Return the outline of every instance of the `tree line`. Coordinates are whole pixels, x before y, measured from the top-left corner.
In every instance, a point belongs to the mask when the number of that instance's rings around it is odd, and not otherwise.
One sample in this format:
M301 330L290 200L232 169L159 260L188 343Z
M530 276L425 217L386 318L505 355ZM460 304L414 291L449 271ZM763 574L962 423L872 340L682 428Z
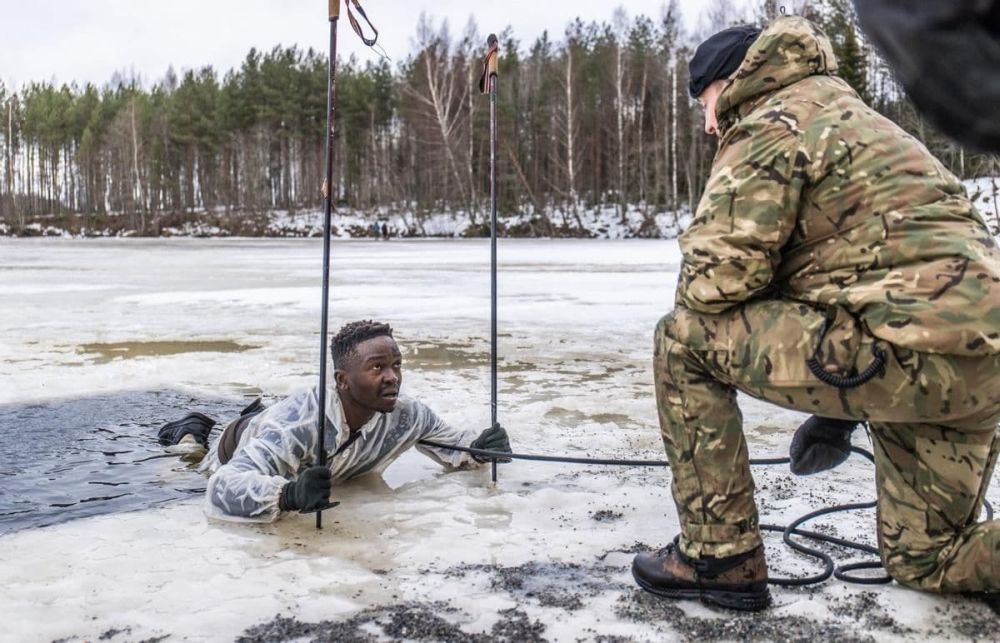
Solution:
M251 50L238 68L221 74L210 66L168 74L149 88L133 78L115 78L104 86L32 82L16 90L0 84L0 220L15 232L42 218L76 222L79 229L125 228L149 235L176 221L210 218L241 222L243 231L262 230L271 212L319 209L324 165L327 65L325 52L278 46L269 51ZM702 132L702 112L688 96L687 62L700 39L730 24L749 21L765 24L783 9L773 0L763 0L741 13L730 0L712 0L696 33L685 32L677 0L668 0L657 16L629 16L619 7L608 22L572 21L557 39L547 33L525 44L509 29L500 34L498 189L501 214L531 214L531 234L559 234L582 229L582 210L612 206L623 220L629 207L644 213L637 234L654 234L653 215L694 209L703 188L716 141ZM471 20L460 34L453 35L446 24L422 17L416 29L416 50L399 63L341 60L338 65L334 191L338 205L362 212L462 213L474 230L483 225L487 214L489 145L488 102L476 90L485 40ZM820 23L833 40L843 76L868 102L919 138L961 178L1000 173L997 158L969 153L926 126L858 28L849 0L818 0L798 3L793 9Z

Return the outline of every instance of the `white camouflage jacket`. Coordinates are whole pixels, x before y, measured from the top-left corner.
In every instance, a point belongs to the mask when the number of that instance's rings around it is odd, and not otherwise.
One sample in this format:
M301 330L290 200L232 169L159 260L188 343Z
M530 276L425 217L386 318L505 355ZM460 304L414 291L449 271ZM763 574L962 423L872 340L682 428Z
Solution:
M203 461L199 471L209 475L204 507L208 517L224 520L246 522L272 522L280 516L278 501L282 487L315 462L317 435L317 387L311 387L292 394L251 419L231 460L225 466L219 462L217 439ZM453 428L439 418L424 404L401 395L391 413L378 413L361 428L359 436L338 453L350 437L341 402L335 390L329 390L327 397L325 440L328 466L334 483L370 473L381 473L403 452L413 446L446 467L455 468L478 464L469 454L417 445L418 440L428 439L458 446L469 446L479 434L477 430L464 431Z

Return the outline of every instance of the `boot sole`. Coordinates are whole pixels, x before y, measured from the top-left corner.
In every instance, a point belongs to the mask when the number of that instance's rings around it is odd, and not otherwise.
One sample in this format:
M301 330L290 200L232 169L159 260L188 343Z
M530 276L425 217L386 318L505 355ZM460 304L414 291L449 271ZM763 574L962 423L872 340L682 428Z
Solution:
M771 605L771 597L768 588L758 592L742 592L719 590L689 588L665 589L654 587L639 577L633 572L633 577L638 585L644 590L659 596L675 599L686 599L699 600L706 604L741 611L759 611L765 609Z

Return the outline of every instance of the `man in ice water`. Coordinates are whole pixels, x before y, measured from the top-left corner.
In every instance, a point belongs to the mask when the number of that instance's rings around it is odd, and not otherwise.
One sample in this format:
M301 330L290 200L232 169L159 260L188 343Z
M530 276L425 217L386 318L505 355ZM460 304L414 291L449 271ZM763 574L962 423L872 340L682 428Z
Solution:
M995 241L958 181L916 140L863 103L849 85L835 75L837 65L829 40L815 25L799 17L783 17L763 30L737 26L714 35L699 46L690 64L690 92L705 108L705 132L719 136L719 147L694 220L679 240L683 256L674 311L661 320L655 332L654 373L661 434L673 475L672 491L680 520L680 537L661 551L636 556L632 574L643 589L671 598L695 598L731 608L757 610L768 605L767 570L736 390L781 406L814 414L792 438L792 470L808 474L840 464L849 454L851 433L861 420L869 424L876 462L878 543L886 572L903 585L934 592L1000 592L1000 521L977 522L1000 447L1000 258Z
M359 321L346 324L330 342L336 388L327 395L325 446L328 455L326 467L314 465L318 435L318 387L304 389L265 409L256 404L244 410L240 418L229 424L218 441L212 445L199 470L210 475L206 491L205 510L210 517L240 521L271 522L287 511L312 511L327 507L333 483L372 473L379 473L411 446L449 468L476 466L483 462L470 454L418 444L423 438L452 445L511 453L507 432L498 425L481 432L452 428L421 402L400 395L402 358L389 325L371 321ZM161 442L174 445L187 434L204 443L211 424L193 414L181 421L169 424L160 431Z

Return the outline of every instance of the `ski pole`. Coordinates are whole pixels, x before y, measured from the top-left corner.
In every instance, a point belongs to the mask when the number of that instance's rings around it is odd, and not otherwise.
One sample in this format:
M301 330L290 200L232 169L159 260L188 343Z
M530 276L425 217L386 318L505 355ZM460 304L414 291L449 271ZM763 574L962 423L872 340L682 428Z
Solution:
M318 400L318 437L316 457L318 466L326 466L325 440L327 361L327 348L329 297L330 251L334 136L334 118L336 102L335 86L336 82L336 58L337 28L340 11L340 0L329 0L330 46L328 69L326 156L325 179L323 184L324 204L323 259L322 284L320 366ZM316 513L316 529L322 529L322 509Z
M326 414L327 346L329 307L329 285L333 168L336 98L336 61L337 29L340 12L340 0L328 0L330 32L327 99L326 158L325 177L322 188L324 199L323 265L322 282L320 367L319 371L318 412L318 441L316 449L317 466L326 466L325 433ZM350 24L360 39L369 47L374 49L378 35L378 31L371 22L358 0L345 0ZM358 21L352 13L351 3L373 31L373 36L369 38L364 35ZM316 528L322 529L322 507L316 514ZM330 503L325 508L332 507L339 503Z
M489 95L490 105L489 119L490 123L490 196L491 206L490 225L491 247L491 426L498 426L497 411L497 186L496 173L497 151L497 111L498 49L498 40L495 34L490 34L487 40L488 51L484 60L483 74L480 80L480 91ZM491 478L493 483L497 483L497 460L493 458L491 466Z

